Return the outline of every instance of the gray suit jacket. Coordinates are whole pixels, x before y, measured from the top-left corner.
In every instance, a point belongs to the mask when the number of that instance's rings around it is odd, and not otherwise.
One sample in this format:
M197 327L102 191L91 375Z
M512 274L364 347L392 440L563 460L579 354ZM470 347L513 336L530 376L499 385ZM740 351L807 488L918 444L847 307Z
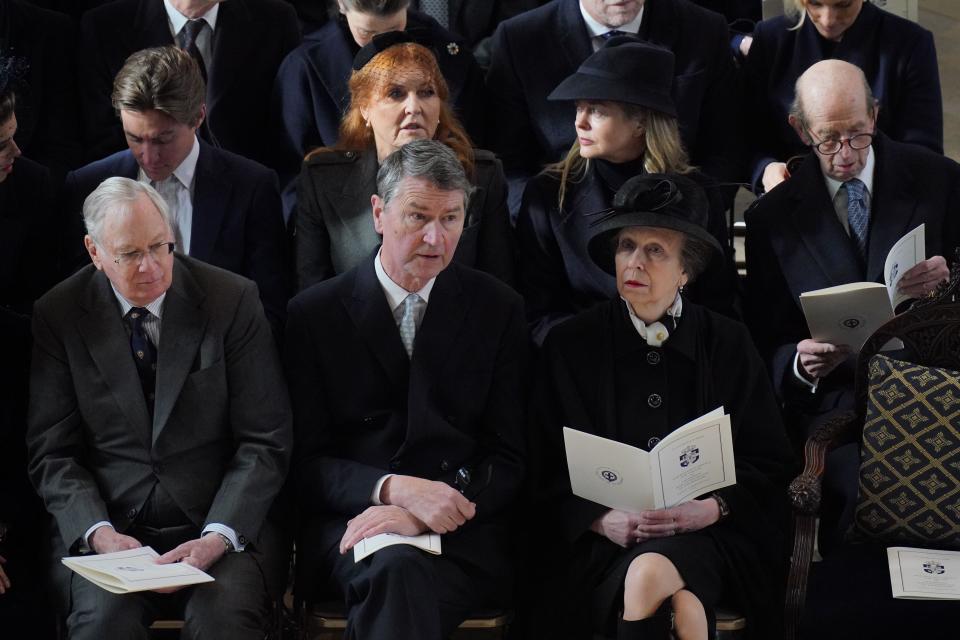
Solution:
M176 255L172 283L164 303L158 359L155 413L149 417L118 304L107 277L90 265L60 284L37 302L33 322L34 341L28 433L29 475L53 517L68 551L97 521L108 520L121 533L130 526L149 496L154 483L159 482L197 528L215 521L234 528L243 543L257 541L265 517L284 480L292 444L291 420L287 393L269 328L253 282L187 257Z

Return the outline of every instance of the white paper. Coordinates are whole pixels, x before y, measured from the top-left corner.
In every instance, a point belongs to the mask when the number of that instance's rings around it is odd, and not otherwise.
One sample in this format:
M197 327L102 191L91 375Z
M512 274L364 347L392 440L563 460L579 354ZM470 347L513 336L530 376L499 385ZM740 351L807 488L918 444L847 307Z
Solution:
M893 598L903 599L938 600L960 600L960 552L932 550L904 547L892 547L887 549Z
M910 297L898 291L897 287L905 272L924 260L926 255L925 242L925 225L921 224L901 238L889 251L885 261L884 270L884 281L888 290L892 308L896 309L901 303L909 299Z
M407 536L391 533L383 533L359 541L353 548L355 562L358 562L370 555L386 547L399 544L404 544L414 546L434 555L441 555L441 536L434 533L428 533L415 536Z
M172 588L214 581L213 577L186 563L155 564L157 554L150 546L104 554L62 558L62 563L69 568L98 586L110 592L119 594L142 591Z
M654 509L668 508L698 496L736 483L732 437L729 418L721 407L677 429L663 439L650 452L599 436L564 427L563 432L572 491L576 495L611 508L634 513Z

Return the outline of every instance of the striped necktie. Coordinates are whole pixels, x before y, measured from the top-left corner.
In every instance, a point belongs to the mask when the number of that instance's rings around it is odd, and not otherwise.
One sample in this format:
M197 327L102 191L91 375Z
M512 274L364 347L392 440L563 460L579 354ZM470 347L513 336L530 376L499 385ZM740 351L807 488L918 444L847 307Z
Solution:
M860 259L866 262L869 218L869 213L865 199L866 188L864 183L858 179L854 178L842 184L847 191L847 219L851 237L855 241Z

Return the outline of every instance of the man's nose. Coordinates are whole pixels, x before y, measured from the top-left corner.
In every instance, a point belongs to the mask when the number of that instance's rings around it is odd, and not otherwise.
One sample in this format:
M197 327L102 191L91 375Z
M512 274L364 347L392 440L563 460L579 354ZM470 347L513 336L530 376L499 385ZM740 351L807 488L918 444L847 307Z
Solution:
M439 244L440 239L442 236L442 230L438 221L431 221L423 228L423 241L427 244L433 246Z

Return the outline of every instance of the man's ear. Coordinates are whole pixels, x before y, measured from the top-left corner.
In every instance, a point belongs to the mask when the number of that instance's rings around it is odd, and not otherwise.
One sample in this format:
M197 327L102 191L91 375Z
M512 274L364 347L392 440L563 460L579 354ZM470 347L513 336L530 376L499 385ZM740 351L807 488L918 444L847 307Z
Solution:
M788 122L806 146L812 144L812 140L811 140L799 119L794 115L789 115Z
M205 104L201 104L200 112L197 120L194 126L195 131L199 129L205 119L206 113L206 109Z
M92 262L98 270L103 270L102 262L102 258L99 253L99 249L90 235L84 235L84 243Z
M376 193L371 196L371 204L375 229L378 234L383 235L383 225L382 216L384 215L385 203Z

